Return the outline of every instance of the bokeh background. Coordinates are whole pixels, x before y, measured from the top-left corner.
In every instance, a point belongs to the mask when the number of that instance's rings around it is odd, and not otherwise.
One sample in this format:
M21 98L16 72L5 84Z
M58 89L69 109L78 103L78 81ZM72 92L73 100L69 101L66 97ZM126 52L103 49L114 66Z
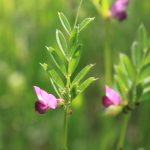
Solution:
M56 29L60 29L68 40L68 35L61 24L58 16L58 12L62 12L67 16L72 28L80 0L0 0L0 150L60 150L62 142L63 108L59 107L54 110L48 110L46 114L42 115L35 112L34 103L37 98L32 85L36 85L50 93L57 96L53 89L48 76L39 64L39 62L48 64L58 71L45 46L51 46L58 51L60 51L56 41ZM103 20L96 10L90 0L84 0L80 9L78 23L88 17L97 17L79 34L79 40L83 45L83 49L81 59L79 65L74 74L74 77L85 65L92 63L97 63L85 78L92 76L100 79L92 84L80 95L76 99L72 108L73 113L69 116L68 131L68 150L115 150L122 122L122 113L116 116L104 115L101 103L101 96L105 93L104 89L105 81L104 58L103 56L104 50L103 46L104 40L104 24ZM111 50L112 72L114 72L113 68L113 64L118 63L119 53L125 53L130 57L130 50L132 42L137 39L137 29L142 22L145 26L150 36L150 4L149 0L131 0L127 10L128 18L124 21L119 23L117 19L111 19L111 41L110 46ZM125 143L125 150L150 150L150 101L146 101L133 111L128 128Z

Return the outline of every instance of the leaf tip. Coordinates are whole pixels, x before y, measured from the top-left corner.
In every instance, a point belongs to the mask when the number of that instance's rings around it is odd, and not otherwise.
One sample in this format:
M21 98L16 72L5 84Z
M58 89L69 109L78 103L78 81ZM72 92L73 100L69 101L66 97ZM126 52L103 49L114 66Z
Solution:
M95 63L96 64L91 64L91 66L95 66L97 64Z
M47 46L45 46L48 51L49 49L49 47Z
M100 78L95 78L93 77L94 82L95 81L99 79Z
M90 20L93 20L97 17L92 17L94 18L90 18Z

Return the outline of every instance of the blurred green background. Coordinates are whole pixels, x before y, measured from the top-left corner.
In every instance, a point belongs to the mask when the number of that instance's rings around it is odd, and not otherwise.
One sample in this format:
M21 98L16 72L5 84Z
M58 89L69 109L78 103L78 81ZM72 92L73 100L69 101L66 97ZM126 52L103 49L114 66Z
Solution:
M67 16L72 28L80 0L0 0L0 150L60 150L62 142L63 108L59 107L54 110L48 110L46 114L42 115L35 112L34 103L37 98L32 85L38 86L42 89L52 94L56 95L49 80L48 76L38 62L49 64L58 71L45 46L51 46L57 50L60 51L56 41L56 37L55 33L57 28L62 31L66 38L69 38L61 24L58 16L58 12L62 12ZM92 63L97 63L86 77L93 76L99 79L91 85L76 99L72 108L73 113L69 116L68 131L68 150L115 150L122 122L122 113L116 116L104 116L102 113L103 109L101 103L101 96L105 94L104 88L105 82L104 59L103 55L104 31L104 23L101 17L96 10L90 0L84 0L80 9L78 23L88 17L96 17L79 35L80 41L83 45L81 60L78 67L75 72L74 77L85 65ZM124 21L119 23L117 19L111 19L111 42L110 46L111 50L112 72L113 70L113 64L118 63L119 53L122 52L130 56L130 48L132 43L137 37L137 29L142 22L145 26L150 36L150 4L149 0L135 1L137 0L131 0L127 10L128 18ZM133 111L128 128L125 143L125 150L150 150L150 122L149 118L150 110L150 101L146 101Z

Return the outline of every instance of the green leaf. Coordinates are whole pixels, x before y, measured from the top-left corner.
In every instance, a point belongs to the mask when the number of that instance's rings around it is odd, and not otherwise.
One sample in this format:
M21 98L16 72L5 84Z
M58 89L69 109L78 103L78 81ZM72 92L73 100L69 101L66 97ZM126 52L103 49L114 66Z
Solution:
M145 89L144 89L143 93L139 101L140 102L148 100L150 100L150 87Z
M149 62L150 64L150 54L149 52L144 60L144 65L148 64Z
M121 66L116 66L114 67L117 74L120 78L122 82L128 90L129 86L128 79L126 74Z
M78 32L79 28L77 27L75 27L71 34L69 42L69 51L70 57L72 57L76 48L78 40Z
M143 80L144 87L147 87L145 88L150 87L150 76L149 76Z
M148 46L147 46L149 49L150 45L150 37L148 40Z
M120 80L120 78L116 75L115 74L114 78L116 82L116 84L118 91L120 94L122 98L126 99L126 97L125 97L123 88L122 83Z
M135 94L134 92L134 88L133 83L128 91L127 95L128 97L129 102L133 102Z
M132 59L134 66L139 67L141 60L141 50L138 42L134 41L136 42L133 42L131 49L132 57Z
M140 25L138 32L138 38L139 42L141 45L143 49L147 48L147 35L144 25Z
M70 74L72 74L76 68L79 62L81 55L81 49L82 45L79 45L76 50L71 60L70 67Z
M59 87L51 77L50 80L53 86L55 91L59 97L60 98L61 98L60 91L59 92Z
M51 78L53 79L58 86L62 89L66 88L65 87L63 82L57 73L46 64L45 63L43 64L40 63L41 65L46 71L50 77Z
M84 81L78 88L79 92L81 92L90 85L93 81L98 80L93 77L90 77L90 78Z
M87 18L81 22L81 24L79 26L79 32L88 25L91 21L95 19L95 17L93 18Z
M136 100L138 101L140 98L143 92L144 87L142 82L138 83L138 85L136 87Z
M66 68L60 57L56 51L51 47L46 47L49 52L50 52L51 56L58 67L62 72L64 75L67 74Z
M57 30L56 31L56 36L57 42L62 52L67 59L68 59L68 51L67 44L65 38L62 33L61 31Z
M62 12L60 13L58 12L59 17L62 24L65 29L70 36L71 34L71 28L69 23L67 19L63 13Z
M71 100L74 100L77 96L79 93L78 88L78 84L74 84L71 88Z
M150 63L147 64L141 69L138 80L141 81L150 75Z
M127 73L131 80L133 80L134 76L134 70L132 65L128 57L124 54L120 54L120 58L122 65L125 69Z
M80 71L76 77L74 79L72 83L72 85L79 82L87 73L91 68L92 66L93 68L94 64L89 64L91 65L88 65Z

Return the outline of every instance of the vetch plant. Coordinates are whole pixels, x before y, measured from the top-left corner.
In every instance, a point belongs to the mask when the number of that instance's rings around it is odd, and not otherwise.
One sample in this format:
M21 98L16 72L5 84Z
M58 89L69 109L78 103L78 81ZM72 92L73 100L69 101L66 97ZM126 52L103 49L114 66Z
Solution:
M94 65L92 64L88 65L79 72L75 78L71 80L71 77L75 70L79 62L81 54L82 45L78 43L78 37L81 30L85 28L87 24L93 20L95 18L87 18L80 23L80 24L76 26L77 19L78 17L78 12L76 19L74 27L72 31L69 23L66 17L63 13L58 13L59 17L60 20L69 37L69 42L67 43L65 38L63 34L60 30L56 30L56 36L57 42L62 53L66 59L67 61L67 66L65 66L65 65L57 52L54 48L50 47L46 47L54 61L57 66L60 70L66 79L65 84L55 70L51 68L48 64L44 63L44 64L40 63L49 76L52 84L59 98L57 100L55 96L54 96L42 90L38 87L34 86L35 91L39 100L35 102L35 110L42 114L45 113L48 108L56 109L55 108L60 105L63 105L64 111L64 115L63 136L63 143L62 148L63 150L67 150L67 129L68 115L71 111L71 107L75 98L88 86L94 81L97 80L93 77L91 77L81 83L80 83L83 78L87 73ZM83 1L81 1L80 6L82 2Z
M111 62L110 49L109 47L110 43L110 33L111 29L110 28L111 18L118 18L119 21L123 21L127 16L126 10L129 3L129 0L116 0L110 7L110 1L108 0L91 0L93 4L99 13L102 17L104 21L104 25L105 27L104 32L105 36L104 43L104 53L105 69L105 73L106 79L105 83L109 86L111 86L112 82Z
M116 86L118 91L121 98L121 99L126 100L126 103L122 104L121 104L121 100L119 105L121 105L123 110L124 116L121 132L117 148L117 150L119 150L123 149L123 145L126 131L128 123L132 110L144 101L150 99L150 53L148 50L150 46L150 37L148 41L148 39L146 31L144 26L142 24L139 28L138 33L138 41L133 42L131 49L131 61L128 56L124 54L120 54L120 62L119 64L114 66L115 70L115 75L114 77ZM104 104L104 106L108 106L116 100L116 98L113 99L113 101L108 98L103 98ZM115 96L116 94L117 93L113 91L112 92ZM111 96L113 94L109 94L111 98ZM106 96L108 95L106 92Z

